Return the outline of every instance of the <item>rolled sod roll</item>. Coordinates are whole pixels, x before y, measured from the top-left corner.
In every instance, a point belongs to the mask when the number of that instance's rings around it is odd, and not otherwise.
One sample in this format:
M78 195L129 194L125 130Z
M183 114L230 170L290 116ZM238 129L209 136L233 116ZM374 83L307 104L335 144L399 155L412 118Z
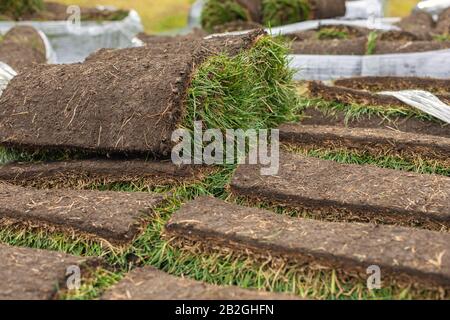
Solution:
M346 12L346 0L308 0L310 8L310 19L313 20L320 19L324 19L336 17L345 16Z
M32 27L26 26L19 26L13 28L5 34L3 41L0 41L0 61L5 63L12 67L17 72L22 70L35 64L46 62L46 48L43 40L37 30Z
M156 52L146 47L99 51L84 63L65 65L39 65L16 76L9 84L0 99L0 145L33 150L68 150L141 156L149 154L168 159L174 144L171 137L175 130L181 128L193 128L194 121L202 121L207 128L246 128L273 119L281 119L293 109L296 98L291 72L288 68L287 49L260 30L246 35L214 38L204 43L182 42L186 46L175 53ZM243 117L251 108L253 118ZM228 122L237 127L229 127Z
M439 15L439 17L436 28L437 33L448 35L450 34L450 8L448 8Z
M431 40L432 37L431 34L435 25L434 19L429 13L422 11L415 11L410 15L402 19L397 25L403 30L411 33L416 35L419 39L426 40Z

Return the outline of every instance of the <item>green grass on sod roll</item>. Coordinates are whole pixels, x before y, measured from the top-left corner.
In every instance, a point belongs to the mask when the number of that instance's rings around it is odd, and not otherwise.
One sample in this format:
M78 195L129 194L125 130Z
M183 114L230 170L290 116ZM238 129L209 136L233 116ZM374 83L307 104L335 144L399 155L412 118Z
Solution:
M274 27L298 22L308 20L310 12L310 8L308 2L304 0L263 0L263 24L267 26Z
M202 120L206 128L231 129L250 129L273 128L284 122L295 121L299 100L293 80L294 71L289 69L288 48L281 38L262 37L252 48L232 57L224 54L212 57L200 66L193 78L189 92L189 98L187 114L184 123L184 128L191 128L194 121Z
M201 23L203 28L208 32L212 32L215 26L219 26L230 22L237 21L250 21L249 13L240 5L234 0L208 0L205 5L202 11L201 16Z

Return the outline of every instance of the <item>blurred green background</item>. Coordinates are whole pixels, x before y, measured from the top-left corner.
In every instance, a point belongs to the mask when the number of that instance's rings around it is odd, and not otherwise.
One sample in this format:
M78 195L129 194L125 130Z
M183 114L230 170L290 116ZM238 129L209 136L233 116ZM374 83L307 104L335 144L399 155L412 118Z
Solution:
M67 4L77 4L83 6L106 5L113 5L120 8L133 8L138 11L142 19L146 32L152 33L181 28L187 23L187 19L190 6L195 0L51 0ZM408 15L411 10L419 1L417 0L388 0L388 5L385 13L390 16L403 16Z

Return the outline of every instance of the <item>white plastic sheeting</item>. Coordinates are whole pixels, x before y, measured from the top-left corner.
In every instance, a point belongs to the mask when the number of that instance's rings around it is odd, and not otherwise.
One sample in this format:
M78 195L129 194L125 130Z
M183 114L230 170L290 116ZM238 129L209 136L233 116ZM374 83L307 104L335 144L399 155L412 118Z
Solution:
M424 1L419 2L416 8L416 9L425 11L431 13L429 14L437 15L449 7L450 7L450 0L422 0Z
M292 55L290 64L292 68L296 69L295 80L332 80L340 78L363 76L412 76L442 78L450 78L450 49L433 51L418 53L389 54L381 55L354 56L336 55Z
M10 81L18 74L8 65L0 61L0 97Z
M380 18L384 16L384 0L354 0L352 1L347 1L346 4L347 9L345 17L340 18L345 19L352 20L357 19ZM192 6L190 11L189 18L189 25L190 29L201 26L201 14L203 7L207 0L197 0Z
M407 104L439 119L449 124L450 124L450 106L444 103L434 95L429 92L420 90L405 90L403 91L391 91L381 92L378 94L388 95L392 96Z
M66 21L48 21L0 22L0 33L6 33L8 30L17 25L30 25L43 32L48 38L50 43L53 48L56 55L56 62L61 63L66 63L81 62L92 53L102 48L123 48L133 46L132 40L138 33L143 31L143 29L140 17L136 11L131 10L128 16L124 19L120 21L91 22L83 21L79 27L74 26Z

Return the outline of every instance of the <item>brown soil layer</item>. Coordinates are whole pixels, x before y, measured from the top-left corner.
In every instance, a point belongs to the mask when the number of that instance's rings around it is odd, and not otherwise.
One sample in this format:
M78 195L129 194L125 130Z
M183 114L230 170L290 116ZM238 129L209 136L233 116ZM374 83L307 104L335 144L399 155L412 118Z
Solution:
M81 275L83 279L88 269L94 267L101 262L95 258L82 258L56 252L24 248L13 247L0 244L0 276L2 280L0 284L0 300L47 300L54 299L57 292L57 287L66 288L66 273L68 267L77 266L82 270Z
M302 115L302 125L309 125L340 126L342 127L355 128L377 128L411 133L445 137L446 138L450 138L450 125L445 125L432 121L427 121L411 117L395 117L389 118L372 115L362 115L357 118L347 119L346 114L341 111L327 113L319 109L312 107L306 109Z
M373 54L383 54L402 53L406 53L425 52L439 50L450 49L450 41L377 41L375 49Z
M346 0L308 0L310 8L310 20L316 20L332 18L345 16L346 12Z
M148 55L192 55L194 60L197 65L209 57L221 53L225 53L232 56L237 54L244 50L250 49L258 38L265 33L261 30L256 30L247 35L237 36L223 36L204 39L203 33L199 32L181 36L154 36L141 34L140 39L146 43L146 47L138 49L144 52ZM120 62L121 56L116 53L122 50L112 49L101 49L90 55L85 62L92 62L115 63ZM138 60L136 48L131 58L134 60Z
M385 169L370 165L352 165L306 157L290 153L282 152L280 156L280 170L277 176L261 176L259 170L263 167L252 165L243 165L239 166L231 182L231 188L234 194L238 196L248 197L252 200L278 203L284 206L305 211L319 218L343 221L372 222L386 224L395 224L409 226L415 226L435 230L450 229L450 178L437 175L424 175L402 171Z
M412 14L402 19L397 25L403 30L414 34L418 36L422 40L432 40L431 34L435 26L434 20L432 16L426 12L422 11L414 11Z
M43 21L63 21L68 19L71 14L67 13L67 5L51 2L45 2L45 6L44 9L38 12L25 14L17 20L28 21L32 20ZM81 21L97 21L120 20L124 18L128 15L128 11L122 10L113 11L109 10L100 10L96 8L91 8L81 7ZM9 15L10 21L15 19L13 15ZM9 17L6 14L5 17Z
M440 14L439 17L436 28L437 33L450 35L450 8L448 8Z
M142 193L130 193L60 190L43 190L29 189L17 186L0 183L0 225L39 228L85 235L116 244L128 244L142 231L144 220L151 217L153 208L160 204L165 198L161 195Z
M249 48L263 35L264 31L257 31L246 35L214 39L201 46L194 42L184 42L186 53L154 54L147 47L102 51L87 63L66 65L42 65L18 75L11 81L1 97L0 128L1 144L7 146L18 146L22 148L70 149L103 152L149 153L162 157L169 156L173 145L170 137L183 120L186 107L187 92L193 72L198 65L210 56L219 52L236 53Z
M319 34L327 29L330 32L327 34L328 38L332 36L331 31L333 31L336 33L345 34L347 37L347 39L355 39L363 37L367 37L370 32L369 29L357 27L341 25L332 25L328 26L323 26L313 30L300 31L286 35L285 36L289 38L297 41L314 40L319 40ZM339 37L335 35L336 39L339 39ZM324 38L320 40L325 40ZM325 37L325 35L322 36Z
M215 26L213 29L213 33L224 33L229 32L242 31L258 29L262 28L264 27L260 24L256 22L242 21L233 21L219 26Z
M208 35L206 32L201 29L194 29L194 31L188 34L184 35L172 36L168 36L154 35L143 33L138 34L137 37L142 41L148 46L151 47L164 45L166 43L178 43L186 41L196 41L200 40ZM169 53L171 52L166 52Z
M46 63L46 48L42 39L37 30L32 27L26 26L19 26L13 28L6 33L3 39L0 43L0 61L5 63L12 67L16 72L20 72L29 67L39 63Z
M131 272L121 281L105 292L101 299L106 300L279 300L296 299L292 296L284 294L279 294L243 289L237 287L229 286L222 287L184 278L173 276L152 267L145 267L136 269Z
M308 87L310 96L314 98L320 98L329 101L345 104L354 104L370 106L400 107L406 107L411 108L410 106L392 96L386 95L382 95L370 92L335 86L328 86L319 82L309 82ZM436 96L443 102L450 105L450 94L437 94Z
M300 268L307 266L338 270L345 273L359 276L362 281L367 279L366 269L373 264L380 267L384 275L383 279L386 284L386 277L401 282L419 282L425 287L450 287L450 256L448 252L449 234L391 226L378 226L370 224L325 222L313 220L289 217L264 210L229 204L214 198L203 197L187 204L172 216L165 229L165 237L181 241L196 241L209 250L226 249L253 256L280 257L289 263L294 263Z
M208 174L212 172L212 168L200 166L177 166L170 162L155 162L136 160L122 161L97 159L95 160L89 160L62 162L32 163L12 163L0 167L0 180L17 185L42 189L64 188L77 189L86 189L96 185L104 185L116 183L141 183L149 187L160 185L168 185L186 183L192 183L203 180Z
M332 40L316 40L294 41L291 49L294 54L303 54L326 55L365 55L366 51L366 46L367 38L362 37L362 38L353 39L345 40L347 39L340 40L336 39Z
M414 90L414 89L421 90L425 90L437 94L450 94L450 79L418 78L420 77L373 77L370 76L366 77L361 77L342 79L334 81L334 85L337 86L358 90L365 90L374 92L387 91Z
M284 143L292 144L309 149L332 148L344 149L349 150L367 152L374 155L387 154L399 155L403 158L413 159L419 157L429 160L437 161L444 166L450 167L450 138L447 138L410 133L405 133L397 131L384 129L362 128L348 128L336 126L310 126L303 124L285 124L280 127L280 140Z

